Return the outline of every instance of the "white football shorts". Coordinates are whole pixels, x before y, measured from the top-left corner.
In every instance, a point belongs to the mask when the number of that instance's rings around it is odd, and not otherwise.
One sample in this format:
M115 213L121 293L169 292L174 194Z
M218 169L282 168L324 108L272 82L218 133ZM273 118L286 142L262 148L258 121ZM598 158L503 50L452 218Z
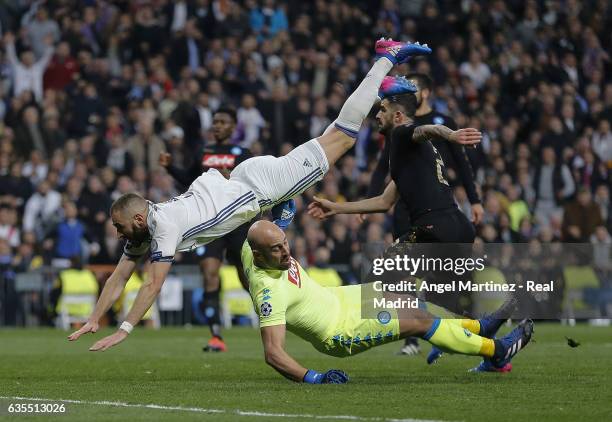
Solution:
M246 184L255 194L261 210L268 209L275 205L298 195L321 180L329 169L329 164L323 149L317 139L313 139L294 149L286 155L281 157L268 156L254 157L247 160L238 165L231 173L230 180Z

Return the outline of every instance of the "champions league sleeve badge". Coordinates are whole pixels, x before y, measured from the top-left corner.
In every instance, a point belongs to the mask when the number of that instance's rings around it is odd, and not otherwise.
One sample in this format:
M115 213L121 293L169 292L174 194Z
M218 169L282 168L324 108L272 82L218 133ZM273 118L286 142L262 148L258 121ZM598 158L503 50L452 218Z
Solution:
M261 305L260 309L261 313L262 316L266 317L270 315L272 311L272 305L268 302L263 302Z

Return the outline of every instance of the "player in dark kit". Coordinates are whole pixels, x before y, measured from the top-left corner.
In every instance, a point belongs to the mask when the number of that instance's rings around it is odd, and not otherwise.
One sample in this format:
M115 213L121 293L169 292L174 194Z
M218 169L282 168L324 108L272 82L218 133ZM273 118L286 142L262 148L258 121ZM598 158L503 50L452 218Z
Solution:
M481 134L475 129L468 128L454 131L443 125L418 125L413 122L417 108L416 87L406 79L387 77L380 90L386 98L382 100L377 117L381 132L386 133L388 141L389 167L392 180L381 195L368 199L351 203L338 204L317 198L309 207L312 216L324 218L337 213L367 213L387 211L396 203L401 201L406 218L411 222L398 237L399 241L426 243L446 242L451 243L472 243L475 236L474 226L457 207L448 180L444 163L437 149L432 143L432 139L441 139L463 145L471 145L480 142Z
M335 203L328 200L317 198L309 206L309 213L314 217L323 218L342 213L374 213L387 211L400 199L404 202L411 222L411 227L398 239L416 242L439 242L472 243L475 235L474 227L456 205L447 177L443 160L431 140L437 138L462 145L474 145L481 141L482 135L477 129L469 128L454 131L443 125L416 125L413 121L417 105L414 85L403 78L392 78L397 86L398 95L390 95L381 102L380 110L376 117L382 130L390 134L391 141L389 146L390 160L389 167L392 180L381 195L360 201L343 203Z
M458 175L472 206L472 220L476 225L481 222L484 212L474 181L472 169L463 146L447 142L444 138L434 137L431 142L440 155L445 167L454 169ZM417 107L413 121L414 125L429 125L434 124L446 126L452 130L456 130L456 124L452 118L434 110L429 103L432 87L432 81L427 75L420 73L411 73L406 78L416 86L417 90L415 94L417 101ZM367 197L373 197L379 195L383 192L385 185L385 179L389 171L391 142L387 132L381 128L386 140L378 162L373 173ZM393 230L395 239L407 234L412 227L408 207L404 199L400 198L394 209L394 219ZM381 96L385 95L384 84L381 90ZM388 89L394 89L391 85Z
M471 204L472 218L473 224L478 225L482 220L484 212L474 181L472 169L463 146L451 143L436 136L431 142L440 155L445 167L454 169L465 190ZM417 101L417 107L414 118L414 125L438 124L443 125L455 130L457 125L452 118L436 111L431 107L429 100L433 86L431 78L423 73L411 73L405 77L416 86L417 90L415 94ZM373 173L367 197L372 197L383 193L385 180L389 170L389 160L390 142L386 140L376 168ZM413 227L410 218L406 202L401 198L394 207L393 224L393 234L395 239L408 234ZM401 350L402 354L410 355L417 354L419 350L418 342L416 338L407 337ZM389 140L388 134L385 134L385 139ZM381 93L381 97L384 96L384 88Z
M247 236L250 222L241 226L224 236L213 241L205 246L205 252L200 264L204 279L204 285L205 291L202 306L210 327L212 337L203 349L207 351L226 351L226 346L221 336L220 319L220 280L219 273L225 253L229 262L236 266L240 280L243 286L248 290L248 282L243 272L240 256L242 246ZM230 143L232 134L236 126L236 113L233 109L221 108L214 113L212 125L215 143L206 145L199 154L200 160L195 160L189 169L181 169L171 164L171 155L165 152L160 155L159 161L178 182L187 187L200 175L211 168L216 169L228 179L230 173L237 165L253 156L249 150Z

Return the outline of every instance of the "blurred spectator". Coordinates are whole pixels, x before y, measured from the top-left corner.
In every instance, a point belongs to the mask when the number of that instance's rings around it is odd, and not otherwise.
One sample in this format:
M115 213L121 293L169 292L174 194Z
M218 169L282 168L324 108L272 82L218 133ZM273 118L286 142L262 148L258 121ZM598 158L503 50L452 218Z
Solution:
M599 207L602 218L608 227L612 227L611 223L612 221L612 203L610 200L610 187L606 185L601 185L596 188L594 199L594 201Z
M21 51L20 59L17 58L17 54L15 48L15 39L13 33L7 33L4 38L7 56L13 70L14 88L14 95L18 96L25 91L31 91L38 102L42 101L43 95L43 76L46 68L52 56L54 50L52 45L53 41L51 37L44 39L47 46L40 58L36 60L33 52L28 50Z
M90 229L90 236L97 241L101 238L104 229L103 225L107 218L111 203L110 197L106 191L104 186L98 175L90 175L87 180L87 185L85 189L82 193L77 203L80 218L85 222Z
M562 203L573 195L575 190L575 184L570 171L567 165L558 162L553 147L545 147L542 151L542 163L536 170L534 178L534 188L536 192L537 199L535 213L539 222L544 225L548 224L552 215L559 212Z
M590 238L590 242L593 246L593 266L599 280L602 288L612 288L612 238L607 230L603 225L596 228L595 233ZM609 316L609 306L602 302L601 306L602 316Z
M23 167L21 161L16 161L11 164L10 171L7 175L0 176L0 197L4 197L15 198L15 204L21 208L24 206L27 200L31 195L33 191L33 187L31 182L28 177L24 176L22 172Z
M517 231L519 228L520 221L524 218L530 218L530 214L528 205L525 201L520 198L519 193L519 189L513 185L508 188L507 192L509 203L508 209L508 213L510 218L510 226L512 230Z
M170 64L173 76L176 78L184 67L188 66L191 72L195 72L203 66L202 59L203 54L202 35L194 19L190 19L185 24L184 30L180 32L174 41L172 47L172 58Z
M7 204L0 204L0 239L6 240L10 247L15 248L19 246L20 242L20 231L17 225L17 213L15 209Z
M250 13L250 24L252 29L259 37L261 39L274 37L279 31L283 31L288 29L288 21L284 10L279 6L277 6L275 0L263 0L263 4L262 7L252 7ZM254 3L252 0L250 3Z
M90 262L94 264L115 264L123 252L123 246L117 236L117 232L110 218L104 224L104 235L99 244L97 250L92 251L92 255L90 257Z
M33 106L28 106L23 112L22 121L15 129L16 151L22 158L30 157L30 154L35 150L37 151L37 155L46 158L48 153L48 149L43 134L43 130L40 121L40 115L38 109Z
M58 24L53 20L48 18L48 10L44 7L38 7L34 17L30 22L26 18L24 24L25 22L29 43L32 47L36 59L40 59L45 55L49 40L56 43L60 38L60 30Z
M237 111L237 115L238 125L244 133L244 136L240 144L245 148L250 148L253 143L259 139L260 135L260 131L265 125L265 121L256 106L256 101L254 96L250 94L245 94L242 98L242 106Z
M590 190L583 186L579 191L576 200L566 205L564 210L563 221L563 237L564 241L577 242L588 242L596 227L602 225L603 221L600 210L597 204L592 201L592 196Z
M279 149L280 145L287 140L287 136L290 132L290 123L293 118L291 111L288 107L289 102L286 90L281 86L275 86L272 90L270 99L262 101L261 108L263 115L270 125L270 138L266 145L268 151L275 152ZM294 142L305 142L296 139Z
M612 162L612 132L610 126L610 120L603 119L599 121L597 128L594 132L591 141L593 150L600 160L606 163Z
M327 104L325 99L322 98L315 101L310 123L309 137L314 138L320 136L331 122L327 115ZM298 141L299 140L294 140L294 142Z
M47 237L53 240L54 244L54 257L59 258L64 258L69 259L74 257L83 258L83 242L85 238L85 226L78 218L78 211L75 203L69 201L64 203L63 208L63 217L54 229L47 234Z
M132 156L125 145L125 141L122 135L117 134L110 137L108 144L108 148L106 157L105 164L113 169L117 174L129 174L134 166L134 162Z
M88 134L95 133L101 126L104 120L106 113L106 108L102 99L98 94L97 87L92 83L82 83L77 94L73 98L73 113L71 125L71 134L78 136L84 136Z
M75 58L71 56L70 45L68 42L63 41L58 44L56 51L44 74L44 88L61 91L67 87L72 81L79 68L78 64Z
M481 55L478 51L474 49L469 53L469 61L462 63L459 69L461 75L468 77L473 82L477 89L482 88L492 74L487 64L482 62Z
M137 134L129 139L127 145L128 150L133 158L136 165L142 165L147 172L159 169L158 158L161 152L165 152L165 146L163 142L154 132L153 123L145 119L140 119L138 126Z
M39 267L42 263L42 256L37 255L33 244L24 240L23 242L19 244L18 248L16 249L16 253L13 259L13 267L15 270L15 272L24 272L33 270Z
M61 194L54 190L52 184L47 180L42 180L38 186L36 192L26 201L23 217L23 230L27 232L35 232L40 240L53 226L56 221L57 213L61 206Z

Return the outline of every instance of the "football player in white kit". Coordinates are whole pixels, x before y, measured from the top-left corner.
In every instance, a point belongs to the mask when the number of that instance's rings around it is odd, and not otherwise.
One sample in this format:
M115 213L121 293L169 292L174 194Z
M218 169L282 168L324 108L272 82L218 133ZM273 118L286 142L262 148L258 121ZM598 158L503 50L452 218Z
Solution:
M119 297L136 266L139 259L148 252L152 263L147 280L140 289L126 319L115 333L95 343L89 351L105 350L124 340L154 302L169 271L176 252L192 250L230 232L265 211L300 194L321 179L335 162L354 145L359 128L375 102L383 79L395 64L406 62L410 56L430 53L431 49L418 43L405 43L381 39L375 45L377 60L362 82L346 101L337 118L322 135L299 146L283 157L264 156L248 159L236 167L228 180L215 169L210 169L195 180L186 192L164 203L154 204L135 194L125 194L114 202L111 208L111 217L120 237L127 240L124 253L114 271L107 281L96 305L87 323L67 338L72 341L89 332L94 333L99 329L99 320Z

